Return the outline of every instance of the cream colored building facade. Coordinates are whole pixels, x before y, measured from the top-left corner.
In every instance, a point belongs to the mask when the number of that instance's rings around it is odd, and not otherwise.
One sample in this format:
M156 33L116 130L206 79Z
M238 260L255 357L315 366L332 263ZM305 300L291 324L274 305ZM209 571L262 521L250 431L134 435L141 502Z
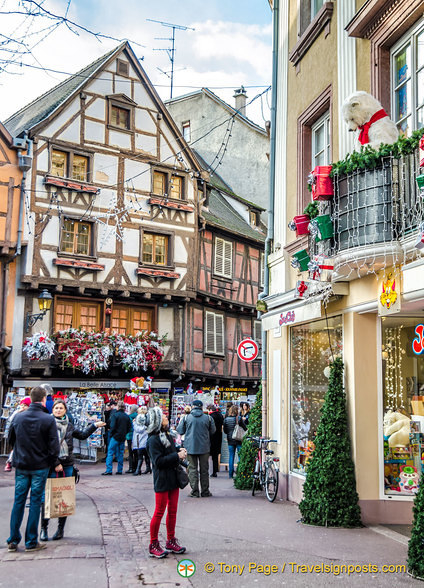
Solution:
M313 236L297 236L286 227L311 199L307 187L308 173L317 165L327 165L344 158L354 147L354 138L341 119L341 104L353 91L364 90L376 96L400 129L408 134L424 125L423 86L424 3L411 0L352 0L300 3L296 0L274 0L274 115L271 139L272 197L268 263L269 275L265 285L267 312L261 316L267 342L264 388L264 420L268 434L279 441L277 450L281 461L281 493L284 498L299 502L327 385L328 367L333 355L342 355L345 365L345 379L352 446L362 518L365 523L403 523L411 521L413 493L403 482L408 471L414 483L421 472L424 442L421 401L424 388L423 354L412 351L413 339L420 337L414 329L424 321L424 260L415 245L424 207L414 178L420 173L418 148L409 158L386 161L384 171L366 171L335 182L336 192L330 203L320 203L320 214L330 213L336 232L333 240L316 244ZM308 273L291 267L294 254L302 250L329 257L335 268L328 281L311 281ZM408 418L408 443L392 448L383 433L383 420L389 410ZM389 310L380 303L383 285L393 288L398 297ZM296 286L303 281L309 290L300 294Z

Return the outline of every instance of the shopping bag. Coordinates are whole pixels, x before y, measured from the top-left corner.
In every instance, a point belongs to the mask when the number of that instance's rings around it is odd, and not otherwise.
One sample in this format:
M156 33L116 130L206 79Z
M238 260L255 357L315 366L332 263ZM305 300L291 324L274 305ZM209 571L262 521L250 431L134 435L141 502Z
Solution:
M247 432L247 431L242 428L239 424L236 424L232 435L232 439L238 441L242 441Z
M46 482L45 493L45 518L49 518L66 517L74 514L76 502L75 497L75 477L57 477L55 478L48 478Z

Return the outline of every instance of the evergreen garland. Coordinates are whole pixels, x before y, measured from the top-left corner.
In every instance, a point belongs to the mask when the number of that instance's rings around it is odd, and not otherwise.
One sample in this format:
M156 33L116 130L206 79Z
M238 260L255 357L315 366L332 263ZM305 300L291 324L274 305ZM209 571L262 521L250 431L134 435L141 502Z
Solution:
M417 495L415 497L413 510L414 518L412 531L408 546L408 570L411 575L420 579L424 579L424 474L422 474Z
M328 389L321 412L321 419L314 442L315 446L308 468L303 491L304 497L299 506L302 516L302 522L313 525L337 527L356 527L361 526L361 517L356 486L354 465L351 456L351 447L346 406L346 398L343 383L343 361L337 357L331 365Z
M240 490L247 490L252 488L252 478L258 449L254 447L251 441L246 439L246 435L242 443L239 456L239 461L234 479L234 487ZM258 436L262 435L262 387L260 386L257 393L255 403L250 412L248 427L248 435L254 436Z

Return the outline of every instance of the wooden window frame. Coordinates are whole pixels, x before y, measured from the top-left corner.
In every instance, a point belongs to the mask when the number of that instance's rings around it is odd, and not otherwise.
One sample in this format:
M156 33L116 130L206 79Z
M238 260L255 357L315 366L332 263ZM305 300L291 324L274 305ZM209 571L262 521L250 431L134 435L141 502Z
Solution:
M158 269L172 270L175 268L174 257L175 235L175 231L169 231L158 229L155 227L151 229L144 227L140 227L139 267ZM150 264L143 262L143 241L144 233L156 235L164 236L168 237L168 245L167 264L163 265Z
M191 127L190 120L182 122L182 132L184 140L188 143L192 142L191 141ZM185 130L188 129L188 133L189 137L187 140Z
M298 6L298 41L292 50L289 54L289 59L296 68L297 72L299 69L301 60L311 47L322 31L324 30L325 38L331 33L331 21L334 8L332 0L325 2L321 8L316 14L304 31L301 31L300 18L300 3L306 0L300 0Z
M62 177L65 179L86 184L92 183L93 157L94 157L93 153L87 153L87 152L75 149L70 149L69 147L58 144L50 144L49 149L49 175L52 177ZM67 154L66 176L57 176L52 174L52 159L53 151L59 151ZM72 177L71 172L73 164L73 160L74 156L79 156L87 158L87 178L84 180L80 180Z
M145 304L141 305L135 305L131 303L120 302L112 305L112 314L114 309L119 308L123 308L127 307L131 315L134 311L145 310L151 311L152 315L151 330L156 331L157 329L157 307L154 305ZM112 321L112 315L111 313L110 325L109 329L111 333L113 332ZM134 332L130 334L135 334Z
M187 178L185 174L179 172L175 173L175 170L163 169L165 168L152 167L151 174L151 195L153 196L165 198L168 200L171 200L175 202L186 201L187 199ZM170 182L172 176L180 177L182 181L181 198L172 198L170 194ZM157 194L153 191L154 189L154 176L155 172L157 172L165 175L165 194Z
M85 299L63 296L55 296L54 300L53 311L53 328L56 332L56 322L57 306L59 302L70 303L76 306L73 309L73 322L76 317L78 312L76 305L97 305L98 307L97 325L95 330L99 332L102 328L104 319L104 300L96 299ZM81 325L76 324L72 324L72 328L77 328Z
M226 353L225 325L225 314L208 311L204 311L204 356L212 356L225 357ZM208 349L208 336L207 325L208 315L214 316L214 350ZM222 351L216 351L217 345L217 328L216 317L222 317Z
M59 232L59 241L58 248L57 252L60 257L65 257L69 258L86 260L93 261L97 261L97 223L92 221L88 220L81 221L81 217L73 215L65 215L62 220L69 220L77 222L83 222L91 225L90 236L90 254L88 255L81 254L75 253L71 253L61 250L62 240L62 236L64 229L63 222L60 223Z
M332 151L333 147L332 134L332 87L330 84L308 107L298 118L297 127L297 134L298 138L297 147L297 214L302 214L305 207L310 200L310 194L307 186L308 176L312 169L312 127L328 110L329 114L330 144L330 159L332 159Z
M317 153L315 152L314 139L316 132L319 128L324 127L325 137L325 144L323 150L325 156L323 165L331 165L331 139L330 118L330 114L327 110L319 119L312 124L311 129L311 171L315 166L315 160ZM327 130L328 132L328 142L327 144Z
M122 60L118 58L116 61L116 74L123 77L129 77L129 62ZM124 74L121 70L120 72L120 67L125 67L126 70Z
M221 280L225 280L231 282L234 277L234 271L235 249L234 243L233 241L220 236L215 235L213 241L213 275ZM216 253L217 241L218 239L222 241L231 245L231 276L225 275L223 272L222 274L216 271Z
M135 104L131 104L123 100L122 101L108 96L108 122L107 127L113 131L117 131L129 134L134 134L135 128ZM125 128L117 126L112 123L112 108L114 107L125 110L129 111L129 128Z

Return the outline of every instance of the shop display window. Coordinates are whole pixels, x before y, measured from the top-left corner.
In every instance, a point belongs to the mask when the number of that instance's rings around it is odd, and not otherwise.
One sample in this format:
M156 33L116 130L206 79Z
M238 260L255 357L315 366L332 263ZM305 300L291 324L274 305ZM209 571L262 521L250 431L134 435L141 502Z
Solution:
M419 479L424 465L424 328L422 319L411 317L383 317L382 322L382 340L381 351L382 363L383 409L384 485L386 495L397 495L412 496L417 492Z
M320 418L320 412L328 387L328 380L332 358L341 357L343 331L341 315L330 318L292 327L291 334L291 471L300 474L305 474L314 448L314 440Z

